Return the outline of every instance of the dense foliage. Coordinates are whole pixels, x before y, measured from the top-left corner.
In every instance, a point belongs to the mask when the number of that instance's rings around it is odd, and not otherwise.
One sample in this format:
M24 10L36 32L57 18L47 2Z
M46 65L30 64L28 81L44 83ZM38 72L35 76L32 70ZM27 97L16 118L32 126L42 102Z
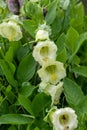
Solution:
M48 117L51 110L58 109L60 110L67 107L73 110L77 116L78 122L78 126L75 130L87 130L87 17L84 12L84 7L82 3L77 0L70 0L72 1L64 0L20 0L18 1L14 0L10 1L0 0L0 130L57 130L54 126L53 122L49 121ZM48 55L48 48L50 48L49 55L49 59L53 60L50 62L49 60L50 66L47 63L45 66L46 58L44 63L37 52L39 51L34 52L35 47L38 45L36 49L41 47L46 44L47 53L45 49L41 52L42 57ZM54 89L48 91L47 89L51 87L55 87L59 88L60 83L62 83L62 89L56 93L56 97L58 100L54 98L52 94L56 90ZM37 34L38 30L44 30L45 32L40 32ZM53 77L48 76L52 71ZM53 70L56 65L55 74L54 74ZM72 130L67 128L63 130ZM43 80L45 83L41 84ZM54 100L57 100L56 104ZM40 91L40 86L42 87ZM58 129L59 130L63 129Z

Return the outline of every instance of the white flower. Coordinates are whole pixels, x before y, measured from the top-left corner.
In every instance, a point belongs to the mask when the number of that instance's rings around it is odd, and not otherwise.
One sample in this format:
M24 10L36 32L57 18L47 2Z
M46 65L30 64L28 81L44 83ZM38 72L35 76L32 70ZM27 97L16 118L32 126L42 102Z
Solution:
M39 40L41 41L49 39L49 35L48 31L44 30L38 30L36 34L36 39L35 37L36 41L40 41Z
M65 10L66 10L69 5L70 1L71 0L60 0L60 7Z
M44 63L51 61L49 60L54 61L55 61L56 57L56 55L57 47L53 41L47 40L46 41L42 41L37 43L37 44L34 48L33 52L33 56L37 62L41 65L46 64Z
M51 30L49 26L47 25L46 24L46 23L39 25L37 30L36 31L36 35L35 40L37 41L41 41L49 39L49 35L51 34Z
M0 24L0 35L5 38L6 38L10 41L17 41L21 39L22 37L22 33L21 29L19 25L17 25L17 23L10 21L8 22L4 22Z
M61 82L57 85L53 85L49 83L47 83L41 82L39 86L39 90L37 91L42 92L43 92L51 96L52 98L52 104L50 105L57 104L58 104L60 97L60 96L63 91L63 82Z
M45 63L43 67L42 65L42 68L38 70L39 77L41 78L42 82L46 82L54 84L56 84L62 79L66 76L65 68L63 67L63 63L56 61L49 61L51 62L47 62L46 65Z
M50 122L51 122L53 126L53 130L75 130L73 129L77 128L78 123L77 116L75 113L75 111L71 108L67 107L67 108L56 109L58 108L50 110L45 120L50 120Z

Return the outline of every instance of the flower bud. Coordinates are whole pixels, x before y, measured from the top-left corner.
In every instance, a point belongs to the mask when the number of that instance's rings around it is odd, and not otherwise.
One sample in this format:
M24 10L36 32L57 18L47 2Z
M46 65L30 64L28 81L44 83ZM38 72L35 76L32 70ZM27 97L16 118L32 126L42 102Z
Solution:
M36 34L36 39L35 37L36 41L41 41L49 39L49 35L48 31L44 30L38 30Z
M39 25L39 26L36 32L36 36L35 40L38 41L48 40L49 38L50 33L51 35L51 30L49 26L45 25L47 24L46 23Z

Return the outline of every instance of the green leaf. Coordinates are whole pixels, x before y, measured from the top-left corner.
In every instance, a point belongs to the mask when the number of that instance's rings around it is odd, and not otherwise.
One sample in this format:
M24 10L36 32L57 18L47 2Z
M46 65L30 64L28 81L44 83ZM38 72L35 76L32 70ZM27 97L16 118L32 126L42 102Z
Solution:
M19 81L23 83L24 82L29 81L33 76L35 72L35 62L33 56L32 58L32 54L29 54L23 58L18 67L17 72L17 77Z
M87 113L82 113L80 117L79 115L79 122L78 127L79 125L78 130L87 130Z
M29 51L29 46L19 46L21 47L17 50L16 54L17 52L17 58L19 62L21 61L23 57L24 57L28 54L30 50Z
M56 17L56 13L57 5L57 1L55 0L49 5L48 13L46 15L45 19L48 24L52 24Z
M66 49L65 47L60 53L58 53L56 60L60 61L61 62L65 63L67 58Z
M13 125L14 126L10 126L7 130L17 130L17 128Z
M36 88L36 87L32 85L28 82L24 82L23 81L22 86L20 89L19 93L24 96L27 97L31 96L33 92Z
M34 130L40 130L37 126Z
M37 3L29 1L29 3L28 1L26 5L25 3L25 8L24 8L27 16L32 19L38 22L38 23L42 21L43 21L43 10L42 9Z
M84 99L82 99L78 106L78 111L80 114L84 114L87 113L87 96L85 96Z
M31 106L31 101L26 97L22 95L19 95L19 96L18 100L21 105L32 115L33 115L33 112Z
M0 124L27 124L32 123L33 119L31 116L22 114L8 114L0 116Z
M2 69L0 65L0 76L3 76L4 74Z
M54 39L53 40L59 39L58 38L60 35L62 28L62 22L58 17L57 15L51 26L52 35L50 36Z
M2 59L0 59L0 65L3 71L5 76L6 76L7 81L13 86L16 87L17 86L17 82L14 78L15 68L15 66L11 63Z
M72 106L76 107L84 97L84 95L80 87L81 86L79 86L73 81L67 78L65 78L64 83L64 91L66 98L67 102Z
M13 104L16 97L14 93L11 89L12 89L10 85L8 85L5 90L6 91L2 93L6 94L4 95L7 96L8 101L12 104Z
M50 0L41 0L39 1L40 5L40 6L45 7L50 3Z
M36 128L40 128L37 130L53 130L52 126L51 126L46 122L44 120L41 116L42 116L42 113L40 113L39 118L37 117L31 125L32 126L29 125L27 129L28 130L36 130ZM40 117L41 117L41 118L40 119Z
M0 117L2 114L6 114L9 113L9 105L7 101L2 99L2 101L0 103Z
M69 61L71 62L73 59L73 58L76 54L80 48L82 44L83 44L86 39L87 41L87 32L83 33L79 36L79 37L76 43L76 47L73 53L70 57Z
M50 96L47 95L43 93L40 93L36 95L32 102L32 108L35 115L36 116L43 110L47 107L49 107L51 103L51 99Z
M17 51L20 46L20 42L12 42L7 52L6 51L5 59L8 61L12 62L14 57L16 57L16 55Z
M24 20L23 22L23 26L26 31L34 38L35 38L35 32L38 26L38 25L35 20Z
M71 70L74 72L79 75L83 76L87 78L87 66L78 66L80 67L75 67Z
M61 62L65 63L67 58L67 55L65 45L65 34L63 32L59 37L56 42L56 44L58 48L57 57L56 59Z
M82 2L80 2L74 6L73 7L71 11L71 15L70 18L71 16L70 21L70 25L76 29L77 31L81 33L83 31L84 21L84 14L85 16L84 11L84 7Z
M81 60L80 61L80 57L76 55L73 57L72 64L73 65L79 65Z
M66 38L64 33L62 33L58 38L56 42L56 44L58 48L58 53L59 53L63 50L65 45L64 46L65 42L65 38Z
M79 36L79 33L72 27L70 27L66 35L66 43L67 47L69 50L69 52L70 50L72 54L75 50L76 46L76 42Z

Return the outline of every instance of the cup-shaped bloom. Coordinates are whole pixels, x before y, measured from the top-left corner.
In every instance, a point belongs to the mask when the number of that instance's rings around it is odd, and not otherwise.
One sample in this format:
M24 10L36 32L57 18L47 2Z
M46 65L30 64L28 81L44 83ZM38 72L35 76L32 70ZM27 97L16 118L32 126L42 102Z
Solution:
M39 86L39 90L37 91L42 92L43 92L51 96L52 100L52 104L50 105L57 104L59 103L60 96L63 91L63 82L61 82L57 85L53 85L49 83L47 83L41 82Z
M71 0L60 0L60 7L65 10L66 10L69 5L70 1Z
M75 112L72 108L66 107L68 108L54 109L50 110L46 118L46 122L48 120L49 121L50 119L50 123L51 122L53 126L53 130L75 130L73 129L77 128L78 123L77 116Z
M47 62L46 65L45 63L43 67L42 65L42 68L38 70L39 77L41 78L42 82L47 82L52 84L56 84L62 79L66 76L65 67L64 69L63 63L56 61L49 61L51 62Z
M49 60L54 61L55 61L56 57L56 55L57 47L53 41L47 40L46 41L42 41L37 43L37 44L34 48L33 52L33 56L37 62L41 65L46 64L44 63L51 61Z
M37 41L41 41L49 39L49 35L48 31L44 30L38 30L36 34L35 39Z
M5 38L6 38L10 41L17 41L21 39L22 37L22 32L20 26L16 23L12 21L8 21L10 22L4 22L0 24L0 35Z

